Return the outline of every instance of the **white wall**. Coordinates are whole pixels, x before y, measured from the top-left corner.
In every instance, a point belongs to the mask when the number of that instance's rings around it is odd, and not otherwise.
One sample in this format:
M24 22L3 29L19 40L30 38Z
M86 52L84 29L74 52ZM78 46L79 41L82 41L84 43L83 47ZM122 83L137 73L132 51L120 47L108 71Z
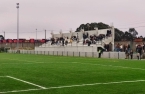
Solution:
M96 52L97 50L97 46L60 46L56 47L35 47L35 51L65 51L78 52Z
M91 57L98 58L98 52L79 52L65 51L41 51L27 50L21 50L20 53L23 54L40 54L47 55L51 55L60 56L58 55L63 56L70 56L85 57ZM101 57L101 58L105 58L120 59L125 59L125 53L123 52L103 52L102 56ZM16 50L10 50L7 52L12 53L16 53ZM136 60L136 56L134 53L134 57Z

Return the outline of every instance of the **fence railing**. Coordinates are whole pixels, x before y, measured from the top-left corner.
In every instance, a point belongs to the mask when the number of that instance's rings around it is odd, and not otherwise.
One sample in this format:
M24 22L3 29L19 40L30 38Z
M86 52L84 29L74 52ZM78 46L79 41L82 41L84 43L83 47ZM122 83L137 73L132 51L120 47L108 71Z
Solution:
M32 54L41 55L39 54L44 55L49 55L62 56L66 56L81 57L91 57L98 58L98 52L77 52L63 51L42 51L28 50L20 50L20 52L18 53L23 54ZM101 58L105 58L120 59L124 59L125 57L125 53L123 52L103 52L101 56ZM17 50L9 50L8 53L17 53Z

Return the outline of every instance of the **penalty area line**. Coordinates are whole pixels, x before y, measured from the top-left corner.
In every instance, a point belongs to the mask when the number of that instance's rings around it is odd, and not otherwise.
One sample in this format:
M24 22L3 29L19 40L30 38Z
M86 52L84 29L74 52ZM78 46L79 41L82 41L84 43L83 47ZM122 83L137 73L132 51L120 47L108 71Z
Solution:
M42 89L46 89L46 87L41 86L27 81L23 80L10 76L5 76L7 77L15 80L29 84L40 88Z
M50 87L43 89L45 88L37 89L33 89L21 90L17 90L2 92L0 92L0 94L10 93L15 92L23 92L34 91L45 90L58 89L68 88L79 87L89 86L102 85L116 84L130 83L143 82L145 82L145 80L134 80L132 81L125 81L113 82L99 83L85 84L72 85L60 86L54 87Z
M0 76L0 78L3 78L7 76L5 76Z
M25 90L14 90L10 91L0 92L0 94L13 93L22 92L33 91L40 90L44 90L42 89L27 89Z

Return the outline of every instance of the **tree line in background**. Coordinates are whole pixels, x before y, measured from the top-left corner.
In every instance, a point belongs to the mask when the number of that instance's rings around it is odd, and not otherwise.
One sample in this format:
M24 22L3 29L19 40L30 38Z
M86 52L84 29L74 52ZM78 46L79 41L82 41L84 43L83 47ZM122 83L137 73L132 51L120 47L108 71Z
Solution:
M0 40L4 40L5 39L1 34L0 36Z
M143 38L144 41L145 39L145 37L141 36L137 37L138 33L135 29L136 28L129 28L129 30L124 32L116 28L114 28L115 30L115 41L132 41L136 38ZM75 32L80 32L82 28L83 29L85 30L83 31L95 30L96 26L98 29L106 29L110 28L110 26L104 23L100 22L98 23L92 23L82 24L77 28Z

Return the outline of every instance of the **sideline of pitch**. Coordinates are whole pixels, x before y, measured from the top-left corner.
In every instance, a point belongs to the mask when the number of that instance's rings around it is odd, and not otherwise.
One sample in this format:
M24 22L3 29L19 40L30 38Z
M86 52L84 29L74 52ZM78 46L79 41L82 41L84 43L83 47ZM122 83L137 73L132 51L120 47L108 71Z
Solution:
M58 89L68 88L79 87L89 86L102 85L116 84L130 83L143 82L145 82L145 80L134 80L132 81L125 81L113 82L99 83L83 84L73 85L60 86L54 87L43 88L39 89L32 89L20 90L16 90L10 91L0 92L0 94L10 93L17 92L25 92L32 91L45 90Z

